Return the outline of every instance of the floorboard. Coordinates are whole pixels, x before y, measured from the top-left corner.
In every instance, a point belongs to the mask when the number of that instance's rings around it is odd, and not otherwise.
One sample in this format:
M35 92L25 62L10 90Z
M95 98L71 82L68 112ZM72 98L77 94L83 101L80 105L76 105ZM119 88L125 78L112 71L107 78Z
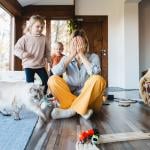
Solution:
M41 150L75 150L75 144L77 140L78 136L78 135L82 130L86 130L90 128L95 128L99 129L101 135L102 134L122 133L125 132L134 132L139 131L146 132L150 132L150 107L137 103L130 104L132 105L128 107L122 107L118 105L118 102L110 102L109 101L110 105L103 105L100 112L96 114L94 114L90 120L85 120L78 115L74 117L67 119L53 120L51 119L49 123L40 127L35 128L35 130L28 144L26 149L29 150L34 150L32 149ZM102 150L150 150L150 140L138 140L136 141L120 142L97 145Z

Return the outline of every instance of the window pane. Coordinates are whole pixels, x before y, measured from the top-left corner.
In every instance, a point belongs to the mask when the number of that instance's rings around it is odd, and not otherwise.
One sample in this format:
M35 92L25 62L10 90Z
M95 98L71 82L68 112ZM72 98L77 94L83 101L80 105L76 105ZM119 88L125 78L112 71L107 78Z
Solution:
M10 54L11 38L11 28L9 27L11 27L10 23L11 25L11 18L10 14L5 11L5 10L0 7L0 70L9 70L10 58Z
M68 30L67 27L67 20L52 20L51 23L51 50L53 50L54 43L57 41L60 42L62 42L64 46L64 51L66 54L69 47L69 40L70 36L67 30Z

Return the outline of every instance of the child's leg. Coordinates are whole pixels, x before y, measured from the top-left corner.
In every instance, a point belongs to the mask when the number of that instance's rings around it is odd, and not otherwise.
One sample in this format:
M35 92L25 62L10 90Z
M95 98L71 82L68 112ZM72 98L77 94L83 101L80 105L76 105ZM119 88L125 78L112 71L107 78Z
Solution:
M34 69L28 68L23 69L25 70L26 78L26 82L30 83L28 82L34 82L34 77L35 73Z
M46 68L38 68L40 69L36 69L36 73L38 74L42 81L42 85L46 86L45 87L44 90L44 94L48 93L47 92L47 87L48 89L47 83L48 79L48 75L45 69Z

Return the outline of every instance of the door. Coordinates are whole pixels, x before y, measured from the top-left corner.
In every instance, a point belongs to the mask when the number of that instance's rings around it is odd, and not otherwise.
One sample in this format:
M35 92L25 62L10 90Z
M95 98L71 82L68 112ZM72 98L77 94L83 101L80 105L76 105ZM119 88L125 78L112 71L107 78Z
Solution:
M86 31L89 41L90 46L90 50L91 54L93 52L99 55L100 59L101 67L101 74L105 79L107 82L107 86L108 84L108 17L106 16L77 16L77 21L78 19L81 28L82 28Z

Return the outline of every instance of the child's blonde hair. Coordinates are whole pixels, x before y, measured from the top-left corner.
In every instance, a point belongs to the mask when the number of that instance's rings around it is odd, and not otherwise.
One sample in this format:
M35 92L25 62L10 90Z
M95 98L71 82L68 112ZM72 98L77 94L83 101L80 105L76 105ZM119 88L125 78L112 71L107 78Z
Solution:
M26 26L24 30L24 33L30 32L32 27L34 23L38 21L44 26L45 25L45 21L43 17L39 15L35 15L31 16L29 20L26 24Z
M55 50L59 50L57 49L61 47L62 48L64 47L62 42L55 42L51 51L51 55L53 55L55 52ZM63 52L63 50L65 49L61 49L61 52Z
M63 47L63 46L62 42L55 42L54 45L54 49L58 49L59 47Z

